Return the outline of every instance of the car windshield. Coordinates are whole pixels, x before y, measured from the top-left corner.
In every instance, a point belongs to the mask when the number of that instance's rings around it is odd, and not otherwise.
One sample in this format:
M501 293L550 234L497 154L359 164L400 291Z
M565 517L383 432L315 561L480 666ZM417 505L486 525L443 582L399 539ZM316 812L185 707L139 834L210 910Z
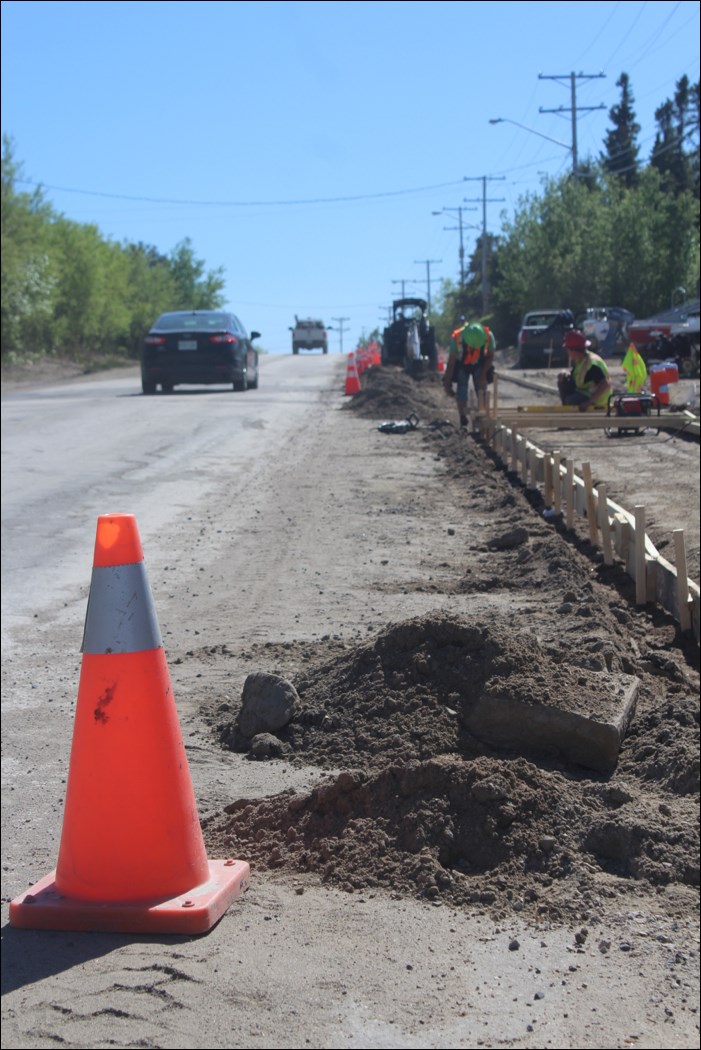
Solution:
M557 312L540 312L526 315L524 326L534 327L539 326L548 326L555 320L558 315Z
M229 328L229 319L227 314L215 312L200 314L195 313L191 314L176 312L162 315L154 325L154 329L169 331L197 330L199 331L213 329L219 330Z

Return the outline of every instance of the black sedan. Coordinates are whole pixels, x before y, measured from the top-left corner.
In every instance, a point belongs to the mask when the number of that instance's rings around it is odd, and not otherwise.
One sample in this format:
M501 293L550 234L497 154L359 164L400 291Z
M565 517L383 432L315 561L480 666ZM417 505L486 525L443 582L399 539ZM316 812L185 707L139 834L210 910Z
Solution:
M249 336L238 318L230 312L219 310L170 311L161 315L145 337L141 358L142 389L144 394L154 394L159 384L163 393L170 393L177 384L231 384L235 392L258 387L259 371L258 352L251 343L261 334L254 331Z

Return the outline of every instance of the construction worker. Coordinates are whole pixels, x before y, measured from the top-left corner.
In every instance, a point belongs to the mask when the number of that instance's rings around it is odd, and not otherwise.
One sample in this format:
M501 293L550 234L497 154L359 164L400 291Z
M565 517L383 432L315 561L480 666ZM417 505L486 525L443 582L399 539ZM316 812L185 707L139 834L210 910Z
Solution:
M467 411L469 378L472 376L474 387L479 403L486 393L489 375L493 367L495 340L493 334L487 326L474 322L460 326L452 333L448 349L448 359L443 381L447 396L453 396L453 382L457 382L457 407L461 429L466 429L468 425Z
M639 393L642 389L647 379L647 369L644 361L634 344L630 341L625 355L622 361L622 367L625 373L626 379L626 392L633 394Z
M573 328L565 334L563 344L573 365L570 373L561 373L558 379L558 387L562 404L567 405L576 405L580 411L586 411L588 407L607 408L612 388L607 366L602 358L590 349L591 344L582 331Z

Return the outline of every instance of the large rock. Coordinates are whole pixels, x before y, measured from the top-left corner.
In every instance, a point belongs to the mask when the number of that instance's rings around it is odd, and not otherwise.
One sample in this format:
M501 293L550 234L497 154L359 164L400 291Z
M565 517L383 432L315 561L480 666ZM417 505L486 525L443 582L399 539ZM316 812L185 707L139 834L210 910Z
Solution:
M297 692L293 685L284 678L264 672L255 672L248 675L244 683L242 694L242 706L238 718L238 728L243 736L251 738L259 734L274 733L286 725L291 721L300 702Z

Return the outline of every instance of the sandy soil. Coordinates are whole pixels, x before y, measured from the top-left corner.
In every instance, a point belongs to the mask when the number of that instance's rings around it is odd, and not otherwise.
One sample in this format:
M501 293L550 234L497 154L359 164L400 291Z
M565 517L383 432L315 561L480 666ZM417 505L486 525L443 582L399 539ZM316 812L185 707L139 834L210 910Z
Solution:
M4 930L12 967L4 973L3 1047L85 1046L220 1047L451 1047L463 1046L692 1047L698 1045L699 729L699 649L659 610L635 607L632 585L619 568L607 569L578 526L572 533L542 518L542 506L473 439L432 421L454 420L454 407L431 378L417 384L393 369L367 375L364 392L342 405L330 398L320 416L314 447L295 447L255 503L260 528L240 555L242 567L254 550L269 552L269 564L241 575L235 603L211 573L209 611L191 647L168 655L209 854L244 857L252 864L252 888L204 939L50 936ZM532 702L588 690L593 675L634 675L640 683L636 710L613 774L595 773L551 753L489 747L465 729L470 698L496 690ZM622 444L587 434L588 454L614 499L628 507L641 498L635 474L665 449L679 470L660 475L650 530L659 549L678 526L688 530L690 572L698 579L698 444L664 434ZM299 699L291 722L275 734L264 759L238 728L242 686L253 670L282 676L294 685ZM376 423L412 413L422 420L419 429L403 435L381 434ZM204 641L223 617L230 617L226 641ZM204 567L216 565L212 540L198 554ZM244 637L236 622L256 623Z

